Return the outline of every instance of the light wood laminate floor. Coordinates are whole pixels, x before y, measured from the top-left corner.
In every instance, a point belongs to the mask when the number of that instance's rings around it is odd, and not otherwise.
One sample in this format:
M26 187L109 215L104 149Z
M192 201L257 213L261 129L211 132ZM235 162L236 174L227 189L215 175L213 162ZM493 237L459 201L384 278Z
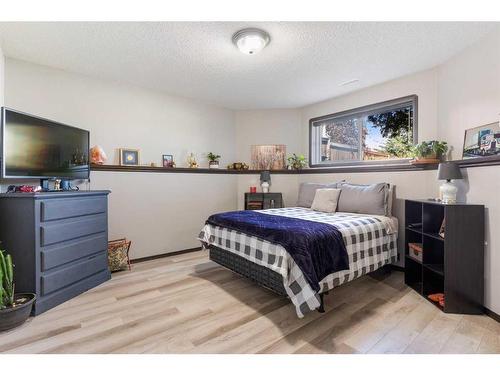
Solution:
M112 280L28 321L19 328L0 334L0 352L17 353L500 353L500 324L488 317L444 314L404 285L402 272L393 272L389 275L378 274L364 277L335 289L325 298L327 313L312 312L302 319L297 318L293 307L288 301L222 268L209 260L206 252L197 252L135 264L132 270L113 274Z

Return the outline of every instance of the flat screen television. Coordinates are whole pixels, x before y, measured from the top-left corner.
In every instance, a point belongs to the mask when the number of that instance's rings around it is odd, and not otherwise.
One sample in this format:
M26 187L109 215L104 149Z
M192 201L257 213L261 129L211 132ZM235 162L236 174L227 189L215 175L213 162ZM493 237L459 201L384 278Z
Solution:
M30 179L38 178L43 179L88 179L90 170L89 157L89 131L70 126L3 107L2 111L1 136L1 178Z

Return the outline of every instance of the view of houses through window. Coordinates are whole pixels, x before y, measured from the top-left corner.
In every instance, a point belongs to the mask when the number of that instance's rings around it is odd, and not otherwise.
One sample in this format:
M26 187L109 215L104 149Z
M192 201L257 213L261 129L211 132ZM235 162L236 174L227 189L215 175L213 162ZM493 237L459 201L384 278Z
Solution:
M415 140L416 124L415 117L416 97L410 97L402 101L397 100L328 116L311 120L311 165L323 166L343 162L357 162L379 160L407 159L411 157L411 150Z

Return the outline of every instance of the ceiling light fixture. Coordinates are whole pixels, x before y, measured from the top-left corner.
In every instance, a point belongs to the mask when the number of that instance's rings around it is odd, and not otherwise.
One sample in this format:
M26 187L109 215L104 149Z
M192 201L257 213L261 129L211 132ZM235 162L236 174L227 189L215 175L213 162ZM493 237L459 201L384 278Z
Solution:
M268 45L270 41L270 37L268 33L260 29L254 28L249 28L238 31L234 34L232 38L233 43L235 44L242 53L250 55L256 54Z

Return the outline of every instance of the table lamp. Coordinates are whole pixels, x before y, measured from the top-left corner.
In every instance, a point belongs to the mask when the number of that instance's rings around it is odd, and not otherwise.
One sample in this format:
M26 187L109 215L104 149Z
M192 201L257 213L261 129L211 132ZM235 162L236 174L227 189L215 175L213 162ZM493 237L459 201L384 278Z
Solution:
M260 178L262 190L263 193L268 193L271 179L269 171L262 171L260 174Z
M458 188L450 181L453 180L463 179L459 166L455 163L451 162L447 162L443 163L440 163L438 169L438 180L446 180L440 187L440 191L441 199L444 204L452 204L456 203L456 199Z

